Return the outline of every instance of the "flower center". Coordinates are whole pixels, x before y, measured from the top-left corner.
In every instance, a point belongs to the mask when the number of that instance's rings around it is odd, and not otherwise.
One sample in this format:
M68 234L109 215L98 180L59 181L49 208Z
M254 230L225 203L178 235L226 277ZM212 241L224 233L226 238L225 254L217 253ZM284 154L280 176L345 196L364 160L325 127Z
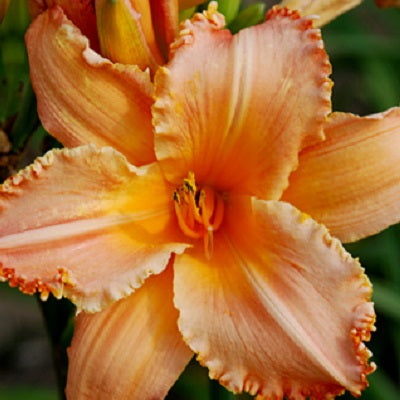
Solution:
M220 226L222 222L224 213L224 202L220 194L216 193L211 187L206 186L202 188L197 188L193 172L189 172L188 178L183 179L183 184L174 191L174 200L175 210L179 226L185 235L194 239L203 238L206 257L209 258L212 256L213 248L213 234Z

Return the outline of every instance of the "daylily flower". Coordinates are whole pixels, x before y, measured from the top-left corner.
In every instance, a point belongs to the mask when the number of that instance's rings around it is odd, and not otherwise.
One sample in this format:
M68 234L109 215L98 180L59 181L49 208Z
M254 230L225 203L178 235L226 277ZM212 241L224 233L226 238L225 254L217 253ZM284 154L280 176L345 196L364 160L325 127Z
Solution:
M223 18L212 3L208 11L183 24L179 37L171 46L171 62L155 71L154 87L147 73L134 66L113 63L94 52L81 32L65 17L61 8L52 7L37 17L26 34L33 82L43 123L64 145L76 148L51 151L2 185L0 196L0 276L24 292L67 297L77 305L76 329L69 353L68 399L162 399L195 352L200 363L209 368L210 376L234 392L246 391L263 399L301 398L329 399L347 389L357 396L367 385L366 377L375 367L368 362L370 353L363 342L369 340L375 317L371 297L371 286L358 262L345 251L337 238L348 242L375 233L400 220L400 108L364 118L349 114L330 114L330 67L318 30L313 28L311 19L285 9L273 8L262 25L243 30L234 36L223 28Z

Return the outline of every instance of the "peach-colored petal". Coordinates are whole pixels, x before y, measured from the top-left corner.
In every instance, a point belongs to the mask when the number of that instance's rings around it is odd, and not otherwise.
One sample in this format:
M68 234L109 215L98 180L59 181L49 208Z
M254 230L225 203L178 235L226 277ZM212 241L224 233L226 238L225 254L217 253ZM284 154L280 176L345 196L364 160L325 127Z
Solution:
M378 7L386 8L387 7L400 7L400 0L375 0L375 4L376 3Z
M166 59L168 56L168 52L169 46L175 39L178 33L179 17L179 6L177 0L150 0L151 11L154 28L159 46Z
M114 62L118 62L126 64L134 64L143 70L149 67L153 73L156 70L159 64L163 64L164 60L157 45L153 29L150 10L150 6L147 1L129 0L96 0L96 13L99 38L102 55Z
M188 171L193 171L198 182L217 187L221 190L231 190L271 198L278 198L286 186L289 174L297 165L298 151L307 143L318 141L322 138L322 124L331 107L329 99L331 84L328 78L330 68L318 30L312 29L311 19L298 17L297 13L275 8L269 13L269 20L263 24L243 30L233 37L229 31L220 29L224 23L224 17L211 8L203 14L196 14L192 21L185 21L180 39L172 45L175 55L167 68L161 68L156 75L156 101L153 107L156 154L169 181L179 184Z
M140 289L129 297L112 305L102 312L94 314L81 313L77 316L74 336L69 353L69 370L66 392L68 400L130 400L135 399L146 400L163 399L193 354L184 343L177 328L178 314L172 304L172 274L169 268L160 275L150 277Z
M280 6L298 10L303 16L310 15L317 15L320 17L314 22L314 26L321 27L340 15L359 5L363 0L317 0L319 1L311 0L281 0Z
M91 49L98 51L99 47L97 32L94 4L93 0L27 0L30 17L33 19L48 8L58 5L62 8L67 17L74 23L89 40Z
M136 165L142 165L155 160L150 110L152 99L152 85L148 75L134 66L125 66L118 64L113 64L88 48L87 40L65 16L59 6L46 11L34 21L28 31L26 38L31 71L31 80L37 96L39 115L46 129L67 147L91 143L101 146L110 145L127 156L130 161Z
M198 360L209 368L211 377L217 379L229 389L236 392L246 391L263 399L279 400L286 396L291 399L329 399L328 394L340 394L344 388L357 395L367 386L366 377L375 367L368 365L369 352L362 341L369 339L375 316L373 306L370 302L371 286L358 262L345 252L337 239L331 238L326 229L301 213L287 203L246 198L231 199L227 203L225 223L214 236L214 253L210 261L196 247L175 258L175 304L180 312L179 327L184 339L198 355Z
M80 308L90 311L94 311L133 292L149 275L160 273L166 266L172 252L182 252L186 246L177 242L181 236L177 231L171 196L172 190L162 177L158 164L137 168L129 164L124 156L110 148L97 149L93 146L83 146L78 148L51 151L18 174L10 178L2 185L0 195L0 276L9 280L10 286L19 286L24 293L42 292L42 297L46 297L51 291L56 297L66 296Z
M327 140L305 150L300 154L299 169L292 174L288 190L284 193L283 198L329 228L332 234L344 242L351 242L376 233L395 223L400 221L400 108L394 108L386 112L365 117L360 117L351 114L335 113L328 121L325 129Z

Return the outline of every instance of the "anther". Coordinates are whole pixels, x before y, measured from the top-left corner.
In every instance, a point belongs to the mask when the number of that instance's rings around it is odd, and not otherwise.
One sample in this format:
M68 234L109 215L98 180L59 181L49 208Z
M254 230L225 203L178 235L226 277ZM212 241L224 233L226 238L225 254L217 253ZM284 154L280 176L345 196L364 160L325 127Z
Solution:
M193 173L189 173L188 178L183 180L183 184L174 191L173 197L175 210L179 226L184 234L193 239L203 238L205 255L208 259L211 258L213 251L213 235L218 229L222 223L224 212L224 202L221 196L210 187L206 186L200 189L197 188Z

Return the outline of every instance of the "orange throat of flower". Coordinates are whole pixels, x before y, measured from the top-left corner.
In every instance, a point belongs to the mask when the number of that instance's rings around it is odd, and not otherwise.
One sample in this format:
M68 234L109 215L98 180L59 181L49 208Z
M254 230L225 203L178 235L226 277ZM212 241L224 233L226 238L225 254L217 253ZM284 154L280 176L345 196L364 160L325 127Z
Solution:
M213 251L213 233L218 230L223 220L224 212L224 202L222 197L210 187L206 186L202 188L197 188L193 172L189 172L188 178L183 179L183 184L174 191L174 202L175 210L179 226L184 234L189 237L195 239L203 238L205 254L208 259L211 258Z

